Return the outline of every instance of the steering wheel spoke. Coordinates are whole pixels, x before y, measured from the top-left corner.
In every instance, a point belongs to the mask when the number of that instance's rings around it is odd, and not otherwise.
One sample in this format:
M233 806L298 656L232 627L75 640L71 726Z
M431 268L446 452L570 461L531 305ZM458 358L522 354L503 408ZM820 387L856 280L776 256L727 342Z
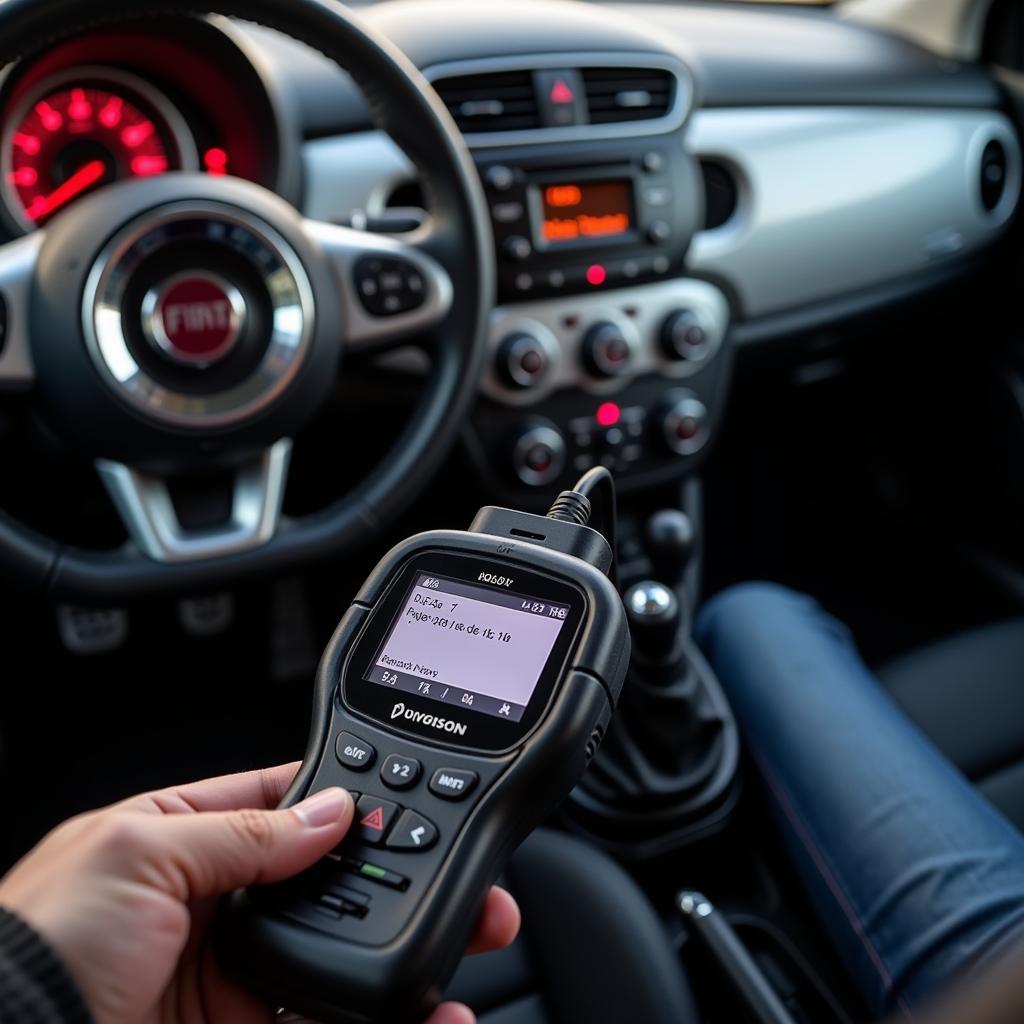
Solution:
M131 538L143 553L157 562L178 563L237 554L261 546L271 540L279 526L292 444L291 439L282 439L234 469L230 483L230 511L223 524L194 530L183 526L167 480L159 476L146 474L119 462L99 460L96 465L102 481L111 497Z
M29 301L32 279L43 240L43 231L38 231L0 246L0 390L17 390L30 387L35 379L35 371L30 346L28 325Z
M443 265L422 247L406 239L366 232L321 221L306 220L306 232L326 253L334 270L344 309L344 348L346 352L380 351L408 341L412 337L426 333L442 322L453 304L453 287L451 279Z

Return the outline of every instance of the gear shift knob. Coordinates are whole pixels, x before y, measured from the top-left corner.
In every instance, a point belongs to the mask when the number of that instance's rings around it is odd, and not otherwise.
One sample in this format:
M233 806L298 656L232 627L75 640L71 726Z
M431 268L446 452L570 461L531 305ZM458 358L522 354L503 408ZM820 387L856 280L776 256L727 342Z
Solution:
M676 509L663 509L650 517L646 529L647 546L652 559L654 574L671 588L678 588L695 547L695 532L692 521L686 513Z
M665 584L652 580L645 580L632 585L623 597L632 636L637 651L650 661L661 661L668 658L673 653L678 639L681 617L680 603L675 593Z

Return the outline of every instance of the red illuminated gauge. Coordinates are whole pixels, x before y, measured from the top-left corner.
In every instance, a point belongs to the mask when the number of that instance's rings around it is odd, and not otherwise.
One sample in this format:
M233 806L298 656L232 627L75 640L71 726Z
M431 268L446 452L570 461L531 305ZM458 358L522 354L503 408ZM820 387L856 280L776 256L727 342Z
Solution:
M139 79L112 69L80 69L38 84L15 109L4 135L2 160L3 194L8 210L26 229L39 226L79 197L118 180L158 175L170 170L197 169L195 146L181 117L165 98Z

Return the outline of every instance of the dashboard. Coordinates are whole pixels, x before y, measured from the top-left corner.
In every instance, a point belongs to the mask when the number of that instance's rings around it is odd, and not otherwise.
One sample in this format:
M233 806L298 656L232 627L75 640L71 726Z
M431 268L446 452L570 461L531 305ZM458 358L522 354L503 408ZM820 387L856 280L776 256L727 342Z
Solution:
M572 0L394 0L359 6L361 15L395 42L431 81L465 138L484 184L499 270L485 372L465 442L481 479L497 497L529 507L594 464L611 468L625 491L680 478L699 467L720 428L735 354L941 285L993 249L1015 221L1023 175L1019 132L1008 96L990 71L839 18L833 11L707 3L595 3ZM0 91L0 228L11 237L34 230L78 197L115 180L184 170L236 175L269 187L314 219L402 233L430 216L428 192L408 156L374 124L357 86L330 61L304 45L261 27L215 17L132 23L65 42L8 70ZM387 367L396 373L422 373L417 357L389 354ZM386 295L362 297L386 310Z

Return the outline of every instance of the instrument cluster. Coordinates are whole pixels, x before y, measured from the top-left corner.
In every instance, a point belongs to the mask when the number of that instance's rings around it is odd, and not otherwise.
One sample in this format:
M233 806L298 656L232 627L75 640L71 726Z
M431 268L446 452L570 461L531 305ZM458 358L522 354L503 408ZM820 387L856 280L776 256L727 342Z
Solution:
M0 93L0 210L11 234L33 230L79 199L117 181L183 171L244 177L287 195L298 182L297 157L282 126L271 85L262 76L247 41L230 22L219 18L180 18L164 22L128 23L72 39L10 69Z

